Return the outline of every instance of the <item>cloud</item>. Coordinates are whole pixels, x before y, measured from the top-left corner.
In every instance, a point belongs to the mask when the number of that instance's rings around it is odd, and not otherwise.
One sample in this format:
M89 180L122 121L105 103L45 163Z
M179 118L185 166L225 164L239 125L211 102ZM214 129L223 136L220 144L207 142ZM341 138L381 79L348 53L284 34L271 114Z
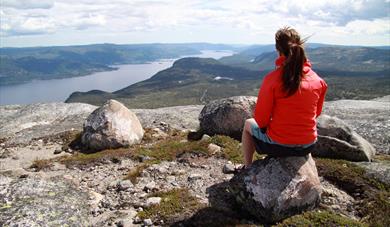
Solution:
M276 29L287 24L300 29L308 33L314 33L334 31L336 35L344 36L348 34L389 34L389 25L385 24L390 20L390 0L324 0L320 1L304 0L297 1L287 0L248 0L244 1L228 0L191 0L186 1L166 0L147 1L143 0L57 0L53 1L43 0L37 1L29 0L21 1L2 0L1 18L2 22L0 27L1 35L10 37L15 36L51 33L78 32L109 34L118 34L132 32L144 32L171 31L173 36L175 31L183 30L190 31L195 28L206 31L221 33L221 29L228 30L232 33L236 30L243 31L253 35L268 35L272 36Z
M14 8L19 9L49 9L53 7L54 3L53 1L49 0L2 0L1 2L1 6L4 7Z

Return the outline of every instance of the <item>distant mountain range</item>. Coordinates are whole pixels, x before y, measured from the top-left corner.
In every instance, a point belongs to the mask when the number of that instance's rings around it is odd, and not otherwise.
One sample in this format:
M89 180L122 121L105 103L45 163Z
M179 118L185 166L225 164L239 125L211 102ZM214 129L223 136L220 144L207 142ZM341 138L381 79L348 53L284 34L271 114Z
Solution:
M264 52L248 60L243 57L255 52L249 48L235 55L223 58L219 61L213 59L191 58L184 58L176 61L172 67L158 73L149 79L132 85L112 93L94 90L89 92L74 92L65 102L83 102L98 105L111 98L118 99L131 108L153 108L167 106L194 104L202 104L214 99L238 95L257 95L258 90L263 76L274 68L274 61L277 56L274 52ZM332 100L346 98L357 99L367 99L390 94L390 50L379 48L355 47L326 47L308 48L308 56L312 60L313 68L327 81L330 88L326 100ZM270 50L267 46L253 48L261 48L265 51Z
M0 48L0 84L8 84L26 82L37 79L52 79L63 78L86 75L93 72L115 70L111 65L120 64L132 64L148 62L166 58L177 58L184 55L189 55L200 54L200 50L208 49L209 50L239 50L240 46L233 46L222 44L196 43L191 43L187 44L138 44L126 45L104 44L73 46L40 47L24 48Z
M336 46L326 46L317 44L315 45L308 45L312 48L306 48L307 55L312 64L314 69L326 75L332 74L339 75L370 75L374 74L379 75L384 75L390 73L390 50L382 48L360 47ZM255 47L231 56L225 57L220 60L222 63L254 70L269 70L274 69L274 62L277 57L276 51L269 52L270 46L265 47ZM261 54L254 55L255 51L252 50L256 50Z
M176 61L171 68L161 71L149 79L111 93L97 90L86 92L74 92L65 102L84 102L99 105L109 98L119 99L131 108L152 108L156 107L205 103L213 99L238 95L257 95L258 90L263 76L274 68L274 61L277 56L274 45L256 45L250 46L201 43L190 43L188 44L143 44L125 45L103 44L79 46L23 48L0 48L0 84L18 83L38 79L48 79L80 76L99 71L115 70L115 64L127 64L148 62L164 58L176 58L186 55L199 54L201 50L231 50L237 53L219 60L212 59L184 58ZM343 46L310 43L306 45L308 57L312 63L314 70L327 81L330 86L327 98L329 100L350 98L367 99L390 94L390 48L386 46L377 47Z

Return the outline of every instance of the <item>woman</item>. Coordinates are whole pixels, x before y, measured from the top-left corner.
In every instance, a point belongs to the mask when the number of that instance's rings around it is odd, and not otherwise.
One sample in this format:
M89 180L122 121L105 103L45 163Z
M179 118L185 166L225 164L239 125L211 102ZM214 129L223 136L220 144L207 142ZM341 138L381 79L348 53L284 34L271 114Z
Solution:
M305 54L303 46L304 40L301 39L297 31L289 27L285 27L277 31L275 35L276 46L279 56L275 61L276 69L265 76L259 92L253 118L246 120L242 136L242 143L244 158L244 167L251 165L255 148L255 143L254 138L270 144L276 144L288 147L300 147L304 148L314 144L317 140L316 119L321 113L327 87L326 83L311 69L311 65Z

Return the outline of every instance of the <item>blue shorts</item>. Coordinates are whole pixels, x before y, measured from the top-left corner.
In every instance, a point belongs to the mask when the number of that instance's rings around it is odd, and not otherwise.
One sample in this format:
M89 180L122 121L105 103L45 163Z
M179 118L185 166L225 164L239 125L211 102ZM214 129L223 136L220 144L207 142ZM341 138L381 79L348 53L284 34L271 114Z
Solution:
M254 123L251 123L251 134L259 140L263 141L263 142L271 144L275 144L287 147L299 147L306 148L316 143L316 139L313 143L305 144L281 144L272 140L267 134L262 132L260 128L258 126L256 122L252 122Z

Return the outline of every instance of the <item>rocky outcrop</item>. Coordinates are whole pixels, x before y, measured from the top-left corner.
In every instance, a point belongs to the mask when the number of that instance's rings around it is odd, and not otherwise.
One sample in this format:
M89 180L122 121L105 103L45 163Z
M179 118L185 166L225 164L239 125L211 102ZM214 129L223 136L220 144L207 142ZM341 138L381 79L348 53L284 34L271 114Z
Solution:
M252 113L256 103L257 98L250 96L237 96L213 101L206 105L202 110L199 116L200 126L202 132L209 135L221 134L230 136L236 139L241 140L242 131L244 126L245 120L252 117Z
M374 145L378 153L390 154L390 95L384 97L373 99L375 100L342 100L326 102L324 106L324 113L328 115L337 117L347 124L360 135Z
M88 199L88 195L78 190L73 186L59 179L47 180L36 178L14 179L6 177L0 175L0 203L1 209L0 222L0 226L88 226L89 222L89 208L87 203Z
M375 150L373 146L367 141L355 132L347 125L341 120L335 117L328 116L323 114L317 120L318 140L314 149L312 152L314 156L333 158L343 159L353 161L371 161L375 154Z
M81 130L84 121L91 112L97 108L96 106L78 103L67 104L63 103L38 103L40 104L22 105L18 105L0 106L0 138L8 138L7 143L12 144L21 144L30 142L32 139L41 137L54 135L65 131L76 130Z
M84 128L82 136L82 143L87 149L91 149L96 151L106 149L124 147L137 143L141 141L144 133L143 129L136 115L119 102L114 100L109 100L101 107L92 112L84 124Z
M258 219L268 222L276 222L290 216L315 207L319 203L322 190L314 160L309 156L302 157L267 158L263 160L257 160L248 168L233 177L230 181L230 192L234 194L236 200L240 205L243 210L249 213Z

